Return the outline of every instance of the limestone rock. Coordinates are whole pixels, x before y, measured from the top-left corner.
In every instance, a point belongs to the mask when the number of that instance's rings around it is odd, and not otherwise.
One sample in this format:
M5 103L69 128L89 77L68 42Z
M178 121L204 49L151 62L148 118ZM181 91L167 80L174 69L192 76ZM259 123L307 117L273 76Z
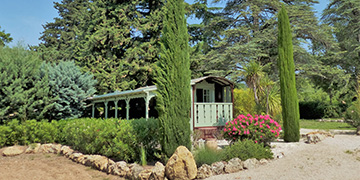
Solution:
M150 177L148 178L151 180L163 180L165 176L165 167L162 163L158 162L154 165L156 166L152 169L152 173Z
M225 165L225 172L228 173L233 173L238 172L242 170L243 170L243 162L238 158L234 158L230 160L229 159L228 164Z
M258 167L259 163L259 162L256 158L252 158L250 159L246 159L248 160L244 161L244 163L243 167L246 169L253 169L257 167Z
M98 155L96 156L95 157L93 161L92 167L93 167L101 171L106 172L108 171L108 166L115 163L116 162L114 162L110 159L106 158L108 157Z
M111 174L117 175L123 177L124 177L131 172L130 169L125 161L118 161L120 162L116 162L114 165L113 173Z
M41 145L40 143L33 143L35 144L30 144L29 146L25 151L26 154L34 153L38 153L39 150Z
M211 165L212 172L216 175L222 174L224 173L224 169L226 164L223 162L216 162Z
M66 156L64 157L68 157L75 151L68 146L62 146L60 149L60 153L64 155Z
M74 160L72 161L77 162L79 157L84 155L81 153L72 153L69 157L69 159Z
M170 158L167 163L165 169L165 173L168 179L172 180L175 179L180 179L178 180L185 179L195 179L197 174L197 169L195 161L191 152L184 146L179 146L174 153Z
M206 141L206 147L211 148L209 149L217 150L218 145L216 140L210 140Z
M152 170L148 169L146 169L142 171L138 174L138 179L141 180L148 180L150 177L152 173Z
M61 145L59 144L42 144L39 149L39 152L42 153L60 153Z
M132 179L137 180L139 177L140 171L141 173L144 169L143 167L136 163L133 163L129 165L130 171L130 175L128 172L127 177L127 179Z
M268 163L269 161L265 159L262 159L258 162L262 165L264 165Z
M307 134L306 135L306 141L304 142L311 144L315 144L322 141L323 140L327 137L333 137L335 136L331 134L331 133L323 131L314 131L316 132L311 132Z
M24 151L23 147L17 146L11 146L13 147L8 147L3 150L3 156L14 156L22 154Z
M203 164L202 166L198 168L197 177L195 178L200 179L204 179L209 177L213 175L213 174L211 166L207 165L208 164Z

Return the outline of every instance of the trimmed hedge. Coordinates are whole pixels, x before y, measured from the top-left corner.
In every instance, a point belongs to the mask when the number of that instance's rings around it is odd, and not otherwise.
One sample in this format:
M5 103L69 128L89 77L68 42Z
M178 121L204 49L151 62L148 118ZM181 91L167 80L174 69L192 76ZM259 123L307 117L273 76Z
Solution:
M4 125L0 126L0 147L18 144L19 145L27 145L33 143L59 143L70 146L74 149L86 154L99 154L104 155L115 160L122 160L131 162L140 160L140 146L145 146L147 156L154 157L153 155L158 152L156 148L159 144L159 136L157 132L158 124L158 119L137 119L126 121L128 120L110 119L99 119L83 118L81 119L77 119L54 121L50 122L44 121L29 120L21 123L17 120L13 120Z

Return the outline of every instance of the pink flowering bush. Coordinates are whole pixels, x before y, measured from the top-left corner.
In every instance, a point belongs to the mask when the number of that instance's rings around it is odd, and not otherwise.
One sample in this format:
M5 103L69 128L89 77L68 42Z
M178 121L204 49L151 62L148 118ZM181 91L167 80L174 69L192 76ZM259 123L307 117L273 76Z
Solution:
M246 116L242 114L238 116L238 117L231 121L227 122L223 130L224 138L232 142L240 140L248 139L252 140L256 143L262 143L267 144L280 136L281 127L279 123L269 117L269 115L257 115L253 116L249 114Z

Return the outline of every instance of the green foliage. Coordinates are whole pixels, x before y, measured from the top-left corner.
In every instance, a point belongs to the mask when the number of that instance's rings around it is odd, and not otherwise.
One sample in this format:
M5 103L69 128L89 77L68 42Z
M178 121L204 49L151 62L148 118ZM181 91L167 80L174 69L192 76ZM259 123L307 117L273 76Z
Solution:
M159 154L159 149L158 147L160 143L160 138L159 125L159 121L160 120L151 118L148 119L142 118L138 119L135 119L130 121L134 131L135 137L136 135L137 142L139 142L138 146L139 146L145 149L145 156L148 157L148 160L157 160L154 158L156 154Z
M37 118L41 119L46 106L45 99L48 97L42 92L47 92L49 88L45 85L47 82L47 78L39 78L39 68L42 61L35 53L27 50L23 47L19 46L14 48L4 47L0 47L0 122L16 118L22 121L32 118Z
M7 43L8 43L12 41L13 39L14 38L10 37L10 33L5 33L5 30L4 30L0 31L0 48L6 45L4 44ZM1 29L1 25L0 28Z
M273 154L269 147L264 147L264 145L255 143L251 140L244 139L246 140L240 141L240 140L225 148L224 151L223 156L223 160L227 161L233 158L238 158L244 161L251 158L255 158L259 160L264 158L267 159L271 159L273 158Z
M86 98L91 97L96 91L94 87L96 83L96 81L90 73L82 73L79 67L76 66L74 62L63 61L57 64L44 63L41 67L41 79L47 75L48 75L49 83L48 85L50 88L48 97L49 96L53 99L53 103L51 107L47 108L46 118L50 119L58 119L77 118L81 117L87 105L85 102Z
M347 123L354 127L359 127L360 125L360 90L358 90L357 93L357 99L353 102L352 103L350 107L346 110L345 117L344 117Z
M295 69L293 57L292 32L291 34L290 24L287 13L283 5L278 15L278 28L279 32L278 39L278 46L279 54L278 63L280 74L281 97L282 111L282 115L284 122L284 140L287 142L298 142L300 138L299 115L299 107L296 89L295 76Z
M146 152L144 147L142 146L141 147L141 151L140 149L141 153L140 159L141 163L142 166L146 166L147 164Z
M85 0L66 0L59 2L55 2L54 8L58 10L59 17L53 22L45 23L43 35L39 38L44 41L37 47L32 47L40 52L44 60L52 62L56 62L66 60L73 60L86 71L93 73L98 82L96 87L99 94L105 93L116 90L126 90L144 86L152 83L153 73L153 66L158 58L159 42L162 26L163 0L149 0L115 1L99 0L95 1Z
M137 151L136 145L137 143L133 128L130 121L121 121L117 119L97 119L83 118L85 119L63 120L61 121L67 121L67 122L62 131L66 144L71 146L75 149L83 153L90 154L101 154L106 156L115 160L134 161L140 153L140 147Z
M166 12L164 13L163 22L163 26L161 40L160 58L157 65L156 73L157 97L157 109L159 114L160 130L162 136L161 141L162 152L167 156L170 157L178 146L183 145L190 149L191 145L190 138L190 125L189 121L190 99L190 73L189 46L188 44L189 38L187 31L184 6L184 2L181 0L168 0L165 5Z
M223 130L224 138L230 141L235 141L247 139L253 140L256 143L263 143L267 145L276 138L280 136L281 127L279 123L270 118L269 115L264 116L262 115L258 116L258 115L253 116L249 114L246 116L241 114L238 117L231 121L227 122Z
M326 104L322 103L324 102L314 101L310 101L306 102L299 102L299 106L300 118L303 119L318 119L323 118L325 114Z
M234 114L255 114L255 107L256 103L255 102L253 92L251 91L252 90L248 88L246 89L235 89L233 90L234 98Z
M44 121L28 120L22 123L18 120L14 119L3 125L0 128L3 131L0 131L0 147L5 146L17 144L22 145L27 145L33 143L51 143L58 142L59 140L60 129L58 127L57 121L50 122Z
M115 160L136 161L143 162L143 157L154 157L157 152L157 147L159 144L158 134L156 130L158 121L155 119L149 119L149 122L144 119L127 120L109 119L96 119L84 118L82 119L72 119L48 122L49 121L43 121L29 120L21 123L15 119L5 124L0 126L0 147L17 144L22 145L34 143L59 143L70 146L74 149L87 154L102 154ZM151 160L157 160L154 158L148 158Z
M194 154L194 157L197 167L203 166L201 165L206 164L210 165L215 162L218 162L223 160L222 150L216 150L209 148L206 146L203 148L201 148L197 150Z

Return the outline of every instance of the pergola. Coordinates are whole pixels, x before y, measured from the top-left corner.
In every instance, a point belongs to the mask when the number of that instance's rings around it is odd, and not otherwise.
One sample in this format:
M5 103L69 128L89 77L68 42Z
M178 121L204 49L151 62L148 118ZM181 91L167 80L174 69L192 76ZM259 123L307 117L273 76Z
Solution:
M145 102L145 118L149 119L149 103L151 99L152 98L156 96L155 92L157 88L153 85L154 86L148 86L140 88L134 90L120 91L122 92L117 91L108 94L100 95L88 98L92 103L92 116L94 119L95 113L95 104L98 103L104 103L105 107L104 112L105 110L105 118L108 118L108 103L112 101L115 105L115 118L118 118L118 101L123 100L125 100L126 104L126 117L127 121L129 119L130 101L132 99L140 98L144 98Z

